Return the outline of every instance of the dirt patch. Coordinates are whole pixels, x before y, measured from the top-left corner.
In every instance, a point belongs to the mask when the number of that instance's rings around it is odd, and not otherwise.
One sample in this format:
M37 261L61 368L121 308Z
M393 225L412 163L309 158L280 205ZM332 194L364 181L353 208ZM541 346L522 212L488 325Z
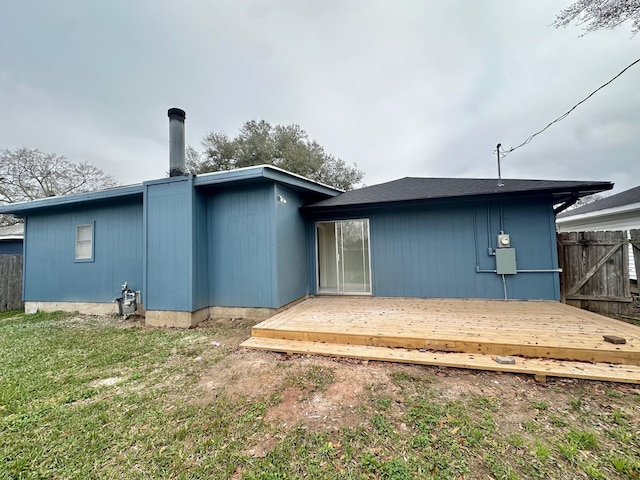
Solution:
M245 451L244 454L255 458L264 458L279 442L281 440L272 436L269 436L259 441L253 446Z
M372 419L380 407L396 418L402 418L406 402L415 402L422 394L448 402L462 402L478 408L476 415L485 408L489 409L498 429L505 435L518 435L528 440L560 425L571 425L580 415L571 402L580 401L582 409L606 409L606 402L592 405L596 398L606 398L612 390L627 390L635 387L610 383L594 382L572 379L550 378L544 383L536 382L533 376L450 368L346 359L307 355L290 355L239 348L239 344L250 336L253 321L230 319L210 319L196 327L205 330L212 349L220 349L226 353L201 376L199 383L201 394L193 403L207 403L222 395L232 398L260 399L267 405L263 420L286 430L295 427L321 431L337 430L342 427L371 426ZM267 437L256 439L247 456L260 458L267 454L279 440ZM391 426L401 434L407 427L400 422ZM628 410L631 417L636 414L633 407ZM416 391L416 385L425 390Z
M300 423L319 429L332 429L341 426L355 426L363 421L361 407L372 385L385 386L391 394L397 394L397 388L391 381L389 365L377 362L367 364L359 361L343 360L313 356L295 356L243 349L239 349L224 358L202 376L199 384L205 394L196 401L205 403L222 394L252 398L276 395L275 404L269 407L264 420L290 427ZM309 384L306 376L312 371L331 370L332 380L324 389Z
M318 430L332 429L337 431L341 426L354 427L366 421L366 416L361 407L366 396L366 389L375 384L389 382L388 372L383 368L374 368L367 366L344 363L330 359L314 357L307 357L291 360L298 363L288 373L288 378L295 378L296 375L301 374L310 366L316 367L320 366L333 369L335 380L324 390L320 391L308 390L293 386L288 386L282 391L281 400L278 404L268 409L265 418L268 422L278 423L287 429L299 423Z
M201 401L206 402L211 398L224 393L230 396L240 395L252 398L273 393L281 386L281 372L277 371L277 355L263 352L242 349L232 352L203 374L199 383L200 387L205 391Z
M209 334L213 333L212 339L219 342L222 345L232 348L238 348L239 344L251 336L251 329L258 321L241 318L236 318L226 317L224 318L210 318L198 324L194 329L206 329Z

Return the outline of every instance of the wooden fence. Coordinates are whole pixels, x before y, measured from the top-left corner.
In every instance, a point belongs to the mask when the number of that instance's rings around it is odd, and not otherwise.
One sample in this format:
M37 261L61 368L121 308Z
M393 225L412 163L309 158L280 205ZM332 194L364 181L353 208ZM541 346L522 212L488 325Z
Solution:
M637 285L632 286L629 276L629 245L633 246L632 250L635 264L636 272L640 272L640 230L631 230L629 238L626 231L586 232L567 232L558 234L559 263L562 270L561 279L561 288L562 300L567 304L606 315L640 319L640 298L637 294Z
M22 284L23 268L22 255L6 255L0 255L0 312L12 310L21 310L25 307L22 301Z

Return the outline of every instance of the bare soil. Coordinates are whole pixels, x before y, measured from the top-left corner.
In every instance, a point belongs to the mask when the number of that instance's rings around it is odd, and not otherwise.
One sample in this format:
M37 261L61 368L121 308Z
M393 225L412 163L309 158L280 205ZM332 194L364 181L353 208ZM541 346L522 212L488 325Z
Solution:
M454 401L463 397L475 396L496 399L500 406L496 420L502 431L522 431L522 423L533 416L538 407L570 422L573 414L568 406L578 396L584 399L587 409L590 401L606 407L606 393L619 392L639 394L640 390L632 385L558 378L550 378L544 383L536 382L532 376L481 371L334 358L309 355L291 355L245 349L237 346L250 336L251 322L242 319L209 320L197 328L216 329L215 338L219 348L229 348L229 354L204 373L199 382L203 395L196 401L205 403L219 395L255 397L274 395L278 397L266 410L265 420L287 428L299 425L316 430L334 430L342 426L356 426L369 420L371 411L365 407L371 391L387 396L401 409L404 399L392 376L400 374L427 380L442 399ZM311 368L333 371L333 379L325 388L317 389L292 384L290 380L303 376ZM254 454L260 456L263 449L258 445ZM627 412L637 417L637 409ZM270 439L264 439L265 445L269 445Z

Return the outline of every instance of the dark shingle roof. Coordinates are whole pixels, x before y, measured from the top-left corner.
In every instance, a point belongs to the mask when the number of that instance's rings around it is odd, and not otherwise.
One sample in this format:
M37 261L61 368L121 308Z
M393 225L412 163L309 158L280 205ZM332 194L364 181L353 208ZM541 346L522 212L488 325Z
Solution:
M574 209L563 213L557 216L560 218L568 217L581 214L593 212L610 208L618 207L635 203L640 203L640 186L638 186L633 188L611 196Z
M504 179L499 187L497 179L441 178L426 178L406 177L401 179L346 192L331 198L303 207L304 211L316 211L336 208L381 205L409 202L484 196L505 197L541 195L551 195L554 199L554 203L558 203L570 198L574 193L580 197L613 188L613 184L609 182L577 181L531 180Z

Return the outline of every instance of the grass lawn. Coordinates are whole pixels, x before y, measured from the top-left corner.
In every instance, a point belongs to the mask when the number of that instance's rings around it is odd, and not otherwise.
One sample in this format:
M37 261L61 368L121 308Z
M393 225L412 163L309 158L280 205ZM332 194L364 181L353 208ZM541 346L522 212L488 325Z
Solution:
M249 336L250 324L242 320L207 322L202 327L189 330L148 329L136 321L122 322L119 318L82 316L58 313L28 315L12 312L0 314L0 478L206 478L229 479L410 479L419 478L484 479L551 478L640 479L640 391L637 386L557 379L541 385L526 376L275 354L238 349L238 343Z

